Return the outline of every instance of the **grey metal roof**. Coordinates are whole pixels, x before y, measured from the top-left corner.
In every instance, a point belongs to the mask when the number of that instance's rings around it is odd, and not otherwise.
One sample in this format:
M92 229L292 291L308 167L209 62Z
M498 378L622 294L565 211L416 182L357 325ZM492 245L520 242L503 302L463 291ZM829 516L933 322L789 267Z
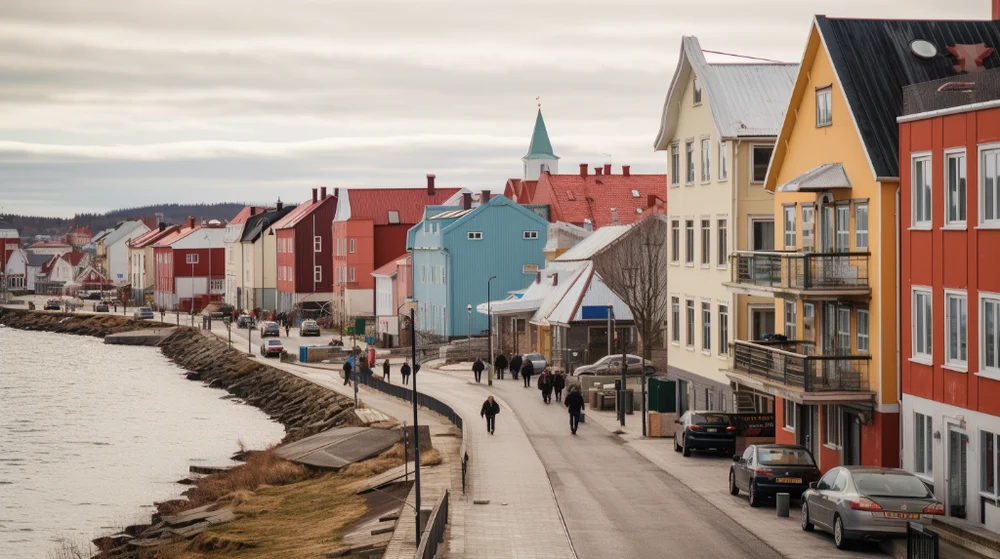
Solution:
M726 137L776 136L780 131L798 71L798 64L709 64L711 78L708 85L714 89L712 93L712 113L721 134Z
M850 180L841 163L832 163L821 165L791 180L777 188L777 192L812 192L844 188L848 189L852 187Z
M25 250L24 252L29 266L41 266L45 264L53 255L39 254L33 251L29 250Z
M628 225L607 225L596 230L560 256L556 260L561 262L574 261L583 261L591 259L597 252L614 242L628 231L632 227Z

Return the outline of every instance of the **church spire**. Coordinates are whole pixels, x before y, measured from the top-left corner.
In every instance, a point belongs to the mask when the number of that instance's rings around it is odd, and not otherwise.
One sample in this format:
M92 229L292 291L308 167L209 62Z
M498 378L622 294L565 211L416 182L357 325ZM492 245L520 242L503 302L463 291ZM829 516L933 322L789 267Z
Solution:
M536 119L527 154L522 159L524 166L524 180L537 180L542 172L546 171L554 174L558 174L558 157L554 154L539 104Z

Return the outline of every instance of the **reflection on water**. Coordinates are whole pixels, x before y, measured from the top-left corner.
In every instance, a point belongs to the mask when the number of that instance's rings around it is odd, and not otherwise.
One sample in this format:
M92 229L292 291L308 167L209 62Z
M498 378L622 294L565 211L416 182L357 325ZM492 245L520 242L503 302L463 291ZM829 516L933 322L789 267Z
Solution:
M190 464L225 465L241 440L250 448L261 448L281 440L284 429L256 408L219 399L227 393L184 379L182 371L153 348L108 346L95 338L23 331L0 327L0 556L6 559L44 557L58 539L86 540L129 524L149 521L153 502L176 498L185 487L173 483L186 476Z

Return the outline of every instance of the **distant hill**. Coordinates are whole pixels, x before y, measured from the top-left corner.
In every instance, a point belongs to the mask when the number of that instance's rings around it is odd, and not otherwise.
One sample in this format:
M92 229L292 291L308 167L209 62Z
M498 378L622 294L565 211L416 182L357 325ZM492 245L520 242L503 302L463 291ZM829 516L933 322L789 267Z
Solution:
M162 213L164 222L171 224L180 223L193 215L198 221L215 219L224 222L236 216L246 205L241 203L216 203L214 204L163 204L113 210L103 214L78 214L71 218L56 218L0 214L0 220L10 224L18 230L22 238L29 238L38 235L63 236L72 228L78 226L89 226L94 234L115 225L120 221L153 216Z

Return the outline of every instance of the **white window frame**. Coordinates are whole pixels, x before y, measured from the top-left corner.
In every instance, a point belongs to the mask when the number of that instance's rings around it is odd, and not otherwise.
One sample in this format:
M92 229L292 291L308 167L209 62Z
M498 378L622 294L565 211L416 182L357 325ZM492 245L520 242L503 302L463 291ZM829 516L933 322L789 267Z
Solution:
M700 226L701 248L701 266L707 268L711 266L712 243L711 240L711 219L700 219Z
M314 266L314 282L322 282L322 267L320 266Z
M322 237L320 236L314 236L314 252L321 252L322 250Z
M717 251L717 267L722 268L726 268L728 264L728 218L719 218L716 220L717 230L717 237L716 241Z
M671 343L678 346L680 345L681 333L681 320L680 313L681 311L680 298L676 296L671 296Z
M914 469L914 473L922 478L933 479L933 421L932 417L918 412L914 412L914 448L913 453Z
M685 142L685 185L693 185L695 181L695 175L693 153L694 139Z
M964 372L968 371L968 337L969 333L968 322L968 296L965 290L944 289L944 298L945 332L944 336L945 366L953 370ZM952 301L959 302L957 333L953 331L952 322L953 318ZM957 336L956 340L958 355L954 355L952 349L952 334ZM963 343L965 355L962 359Z
M945 226L949 228L965 229L967 225L968 199L967 164L966 148L945 149L943 164L945 187L945 199L944 218ZM950 173L950 164L951 160L958 160L958 170L959 174L957 183L952 183ZM952 219L953 208L955 215Z
M911 292L911 327L912 339L911 360L931 366L933 357L933 293L930 288L913 286ZM925 333L918 332L918 324L917 315L926 311L924 322L926 329ZM927 305L922 305L918 308L918 303L923 297L927 297ZM925 352L917 348L923 344L927 345ZM918 343L922 334L924 339Z
M426 265L421 265L421 283L426 285L427 281L427 270Z
M353 265L348 268L348 282L352 283L356 281L356 269Z
M718 304L719 324L719 347L718 354L721 356L728 356L729 352L728 333L729 335L729 320L728 305Z
M224 280L220 279L211 279L211 285L210 290L213 292L217 292L225 290Z
M821 87L817 87L815 91L816 113L816 127L819 128L832 126L832 85L829 85Z
M796 207L793 205L783 206L783 218L784 230L783 235L784 249L794 251L796 248L796 239L797 235L796 228Z
M978 453L979 457L980 476L978 489L980 495L995 500L1000 499L1000 486L998 486L998 469L1000 469L998 462L1000 458L1000 436L989 430L985 429L979 429L979 441L981 446ZM986 452L986 439L990 440L992 447L992 456L988 456ZM992 491L987 490L986 481L987 475L993 483ZM993 464L992 470L987 470L986 466L987 460Z
M801 235L802 241L802 250L805 252L812 252L816 250L815 237L815 222L816 208L811 204L805 204L801 206L801 223L802 231ZM808 220L805 218L809 216Z
M728 177L728 144L725 140L718 141L718 181L726 181Z
M703 302L701 303L702 325L702 352L704 353L711 354L711 342L712 338L711 331L711 323L712 307L711 302Z
M774 148L774 144L758 143L750 145L750 154L748 158L749 169L748 169L750 184L762 184L766 181L767 169L769 165L770 159L773 154ZM754 166L756 150L760 148L763 149L771 149L771 155L768 159L768 164L765 168L765 176L760 180L755 180L754 173Z
M685 266L694 266L695 256L695 240L694 219L689 219L685 221L684 231L685 235Z
M467 239L470 240L479 241L483 240L483 233L480 231L471 231L467 233Z
M356 239L352 238L348 241L349 245L348 252L353 255L356 251Z
M538 239L538 231L534 230L526 230L522 232L522 238L526 240Z
M671 263L677 265L680 263L681 257L681 236L680 219L671 219Z
M979 376L1000 380L1000 294L980 291L979 296L979 349L980 367ZM993 344L996 355L992 366L987 364L987 349L986 338L987 334L986 313L986 305L993 305L994 327Z
M842 447L842 424L840 414L840 407L837 405L824 405L823 409L824 425L824 446L831 449L838 450Z
M185 263L190 265L191 264L199 264L199 253L187 253L185 259Z
M856 311L856 346L859 354L870 354L870 312L868 308L858 308Z
M693 106L698 106L702 104L703 93L703 89L697 76L694 76L693 81Z
M681 184L681 168L680 145L677 140L670 145L671 186L676 187Z
M930 229L932 224L933 206L933 165L930 151L911 154L911 174L910 178L911 186L911 229ZM926 169L923 175L926 179L925 185L917 184L917 166L926 164ZM921 211L923 204L917 204L918 196L926 193L928 206L925 212Z
M695 303L694 299L685 299L685 318L686 334L685 345L687 349L694 350L695 345L695 328L696 322L695 307Z
M783 400L783 430L793 433L796 431L798 416L797 418L798 410L798 405L793 401L787 398Z
M1000 228L1000 190L1000 143L982 144L978 148L978 165L977 174L979 178L977 188L979 212L979 227L984 228ZM991 219L986 219L986 177L988 170L987 158L991 158L994 171L992 189L994 214Z
M784 329L784 334L788 340L797 340L797 332L798 328L797 319L797 305L796 301L789 301L785 300L783 305Z
M711 182L711 160L710 156L711 148L711 141L707 138L703 138L701 141L701 179L702 185Z
M447 269L445 266L441 266L441 277L442 283L443 285L447 285Z
M869 228L870 218L869 207L867 203L860 203L855 205L855 247L857 251L867 250L869 247ZM863 215L864 227L862 230L862 216Z

